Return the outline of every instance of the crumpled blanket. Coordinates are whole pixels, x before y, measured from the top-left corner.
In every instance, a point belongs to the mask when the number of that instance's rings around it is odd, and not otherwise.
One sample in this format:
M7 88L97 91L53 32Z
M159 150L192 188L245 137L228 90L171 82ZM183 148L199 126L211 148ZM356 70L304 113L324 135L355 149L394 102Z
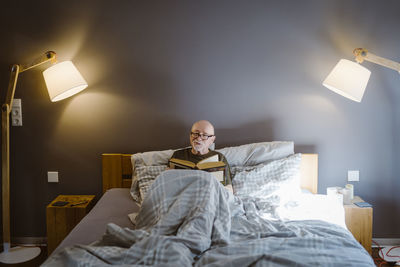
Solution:
M372 259L359 243L352 237L351 233L339 226L320 221L269 221L260 217L250 199L245 202L229 193L211 174L202 171L184 170L169 170L162 173L156 180L142 204L141 210L136 218L136 230L123 229L114 224L109 224L102 239L89 246L77 245L65 249L50 257L42 266L106 266L110 265L123 266L320 266L374 266Z

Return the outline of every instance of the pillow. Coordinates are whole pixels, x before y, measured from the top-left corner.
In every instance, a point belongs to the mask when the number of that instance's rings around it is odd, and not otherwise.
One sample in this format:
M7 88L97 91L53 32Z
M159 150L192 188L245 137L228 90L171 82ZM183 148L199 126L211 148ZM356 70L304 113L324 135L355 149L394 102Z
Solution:
M230 166L246 166L255 165L277 159L283 158L294 153L294 146L293 142L277 141L272 142L267 142L255 143L233 147L228 147L221 149L217 149L216 151L221 152L226 158ZM170 150L154 151L132 154L131 159L133 169L131 189L130 191L133 198L136 202L141 203L141 199L140 194L136 168L143 166L154 166L167 165L170 158L175 150L169 149Z
M133 169L132 176L132 182L131 186L130 193L135 202L141 203L142 199L140 195L139 185L138 181L137 172L137 168L145 166L154 166L167 165L169 158L171 157L175 150L170 149L170 150L157 151L153 151L133 154L131 157L131 161Z
M295 154L288 157L270 162L264 165L260 165L251 167L237 167L235 175L232 181L233 190L235 195L241 198L255 198L267 203L272 206L278 206L283 205L301 193L300 184L300 172L301 154Z
M135 168L136 175L136 179L135 183L132 183L131 192L133 199L137 202L141 204L144 199L146 196L149 189L155 180L161 173L167 169L167 165L160 165L156 166L139 166Z
M272 142L267 142L255 143L232 147L228 147L215 150L221 153L225 156L228 162L231 167L236 166L252 166L269 162L269 161L284 158L294 153L294 142L288 141L276 141Z
M290 141L276 141L272 142L264 142L248 144L239 146L229 147L215 150L221 152L226 158L231 166L248 166L255 165L269 161L283 158L294 153L294 143ZM132 166L139 166L143 165L147 166L160 165L167 165L168 161L174 152L176 150L170 149L171 150L154 151L132 154Z
M169 150L155 151L146 152L133 154L131 158L132 164L132 166L136 167L137 166L146 166L163 165L167 165L168 161L174 152L176 150L170 149Z
M239 173L245 172L249 172L259 168L263 167L263 164L258 164L260 165L250 166L235 166L231 167L231 176L233 180L235 176L235 175Z
M308 194L303 194L294 202L289 202L285 205L278 208L276 213L278 218L282 220L291 220L289 221L298 220L320 220L336 224L346 229L347 229L345 222L344 210L344 206L339 202L337 200L326 195L316 194L312 194L311 192Z

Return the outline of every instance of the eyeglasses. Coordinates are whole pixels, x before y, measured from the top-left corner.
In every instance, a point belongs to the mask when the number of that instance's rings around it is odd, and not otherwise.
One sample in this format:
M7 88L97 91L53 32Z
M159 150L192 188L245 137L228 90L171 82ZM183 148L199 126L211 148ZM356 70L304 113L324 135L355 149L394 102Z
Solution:
M190 133L192 137L196 139L197 138L199 137L203 140L208 140L208 138L215 136L213 135L202 134L197 132L196 132L192 132Z

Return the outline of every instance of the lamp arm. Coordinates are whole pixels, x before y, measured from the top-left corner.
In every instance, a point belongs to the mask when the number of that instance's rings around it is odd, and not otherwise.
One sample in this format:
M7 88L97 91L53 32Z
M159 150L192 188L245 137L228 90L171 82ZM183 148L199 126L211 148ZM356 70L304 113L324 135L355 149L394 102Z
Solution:
M356 57L356 62L361 63L365 60L369 61L374 63L397 71L400 73L400 63L381 57L369 52L368 51L367 49L363 48L358 48L354 49L353 53Z
M21 69L20 71L21 73L25 71L33 68L43 64L50 61L51 63L55 63L57 62L56 53L53 51L48 51L41 56L34 60L31 64L21 65Z
M33 61L32 63L28 64L20 65L16 64L12 66L11 70L11 74L8 88L7 93L6 100L4 104L6 104L10 107L9 114L11 111L11 109L17 82L18 77L19 73L21 73L28 70L36 67L48 62L55 63L57 62L56 53L52 51L48 51Z
M11 69L11 73L9 83L6 98L5 104L4 102L2 109L4 109L4 105L8 105L9 110L8 115L11 111L11 108L14 97L15 89L16 91L16 86L17 82L21 67L19 66L21 65L14 64Z

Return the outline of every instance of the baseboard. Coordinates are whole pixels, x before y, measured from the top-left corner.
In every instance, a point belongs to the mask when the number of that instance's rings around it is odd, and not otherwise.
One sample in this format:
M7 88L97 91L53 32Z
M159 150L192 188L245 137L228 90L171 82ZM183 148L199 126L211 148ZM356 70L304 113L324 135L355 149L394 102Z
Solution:
M400 238L373 238L372 247L384 246L399 246L400 244Z
M11 243L14 245L46 245L47 243L47 238L45 237L12 237L11 239Z

